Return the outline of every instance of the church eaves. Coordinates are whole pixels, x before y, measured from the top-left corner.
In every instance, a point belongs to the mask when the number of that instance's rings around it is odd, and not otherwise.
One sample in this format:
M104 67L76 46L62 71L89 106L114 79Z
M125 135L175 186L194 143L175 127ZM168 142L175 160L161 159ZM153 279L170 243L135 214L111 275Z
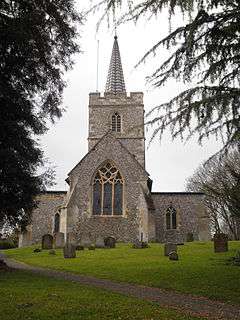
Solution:
M114 40L113 48L112 52L110 64L108 72L107 82L106 85L105 92L117 94L118 93L124 93L126 92L123 72L119 47L117 37L115 35Z

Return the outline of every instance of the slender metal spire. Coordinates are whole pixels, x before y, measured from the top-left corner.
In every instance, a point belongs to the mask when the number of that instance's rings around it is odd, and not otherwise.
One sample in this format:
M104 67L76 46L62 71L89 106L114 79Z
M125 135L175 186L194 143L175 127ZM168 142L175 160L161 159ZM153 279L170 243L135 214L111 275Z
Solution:
M119 47L117 37L115 34L111 59L108 74L106 86L105 91L106 92L117 94L118 93L122 93L126 92L123 72Z

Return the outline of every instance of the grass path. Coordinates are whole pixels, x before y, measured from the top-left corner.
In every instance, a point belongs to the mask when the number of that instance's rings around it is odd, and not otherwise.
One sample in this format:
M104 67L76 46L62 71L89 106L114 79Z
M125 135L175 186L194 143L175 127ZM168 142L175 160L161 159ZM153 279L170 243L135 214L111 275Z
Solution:
M77 259L63 259L62 250L57 250L56 256L50 256L47 250L39 253L33 253L33 247L7 250L6 253L9 257L32 265L70 272L105 279L143 285L181 292L193 294L240 305L240 267L233 266L225 264L228 258L235 255L236 250L240 248L240 242L234 241L229 243L230 252L214 254L213 249L213 242L205 243L199 242L187 243L183 246L178 246L180 261L169 261L163 254L163 246L159 244L151 244L151 248L142 250L132 249L129 245L119 244L116 249L109 250L103 249L98 249L94 251L85 250L77 252Z
M5 272L0 272L0 289L1 293L0 306L0 319L5 320L151 320L201 320L205 319L184 315L176 311L164 308L160 308L157 304L151 303L114 293L110 293L104 290L91 288L75 283L58 279L53 279L23 271Z
M187 315L181 319L193 319L197 316L202 319L227 320L239 320L240 316L240 308L214 301L214 302L205 298L177 293L164 291L160 289L136 285L132 285L125 283L119 283L108 280L99 279L55 270L31 266L11 260L6 260L7 264L14 270L23 270L31 272L38 275L51 277L51 280L58 279L73 282L77 282L83 285L87 286L93 287L110 291L108 295L115 294L122 294L127 295L127 300L130 297L138 298L149 301L153 303L157 303L163 310L167 308L173 308ZM143 308L144 306L146 302L143 302ZM130 314L133 311L129 309ZM160 318L158 319L169 319L167 318Z

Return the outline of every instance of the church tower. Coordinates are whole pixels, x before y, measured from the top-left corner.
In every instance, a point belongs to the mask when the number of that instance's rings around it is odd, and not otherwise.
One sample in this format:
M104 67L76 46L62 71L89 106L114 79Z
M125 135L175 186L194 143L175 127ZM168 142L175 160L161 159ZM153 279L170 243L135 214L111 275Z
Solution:
M120 53L117 36L115 36L114 41L109 69L104 95L102 96L98 93L90 93L89 98L89 125L88 148L90 151L104 135L110 132L120 141L137 160L144 169L145 167L145 148L144 125L144 117L143 92L133 92L127 95L125 85Z

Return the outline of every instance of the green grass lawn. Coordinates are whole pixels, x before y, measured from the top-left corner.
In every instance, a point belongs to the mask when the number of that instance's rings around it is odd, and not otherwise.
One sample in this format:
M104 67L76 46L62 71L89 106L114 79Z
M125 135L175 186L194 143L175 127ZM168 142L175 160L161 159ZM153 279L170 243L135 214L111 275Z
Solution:
M85 320L107 320L124 319L145 320L190 320L205 319L195 317L185 316L175 311L162 308L155 304L132 298L127 297L102 290L85 287L75 283L43 277L20 271L12 272L0 272L0 290L1 294L0 305L0 319L5 320L78 320L82 319Z
M159 244L151 244L151 248L139 250L140 249L132 249L130 245L120 244L114 249L98 249L94 251L85 250L77 252L77 259L64 259L61 250L57 250L57 255L53 256L49 255L47 250L40 253L33 253L33 247L18 249L12 249L5 251L9 257L37 266L40 266L73 272L103 278L132 283L135 283L188 293L206 296L213 299L221 300L232 303L240 304L240 267L225 264L228 257L234 256L237 249L240 248L240 242L229 242L229 253L213 253L213 243L205 243L199 242L187 243L183 246L178 247L180 261L171 261L166 257L163 256L163 246Z

